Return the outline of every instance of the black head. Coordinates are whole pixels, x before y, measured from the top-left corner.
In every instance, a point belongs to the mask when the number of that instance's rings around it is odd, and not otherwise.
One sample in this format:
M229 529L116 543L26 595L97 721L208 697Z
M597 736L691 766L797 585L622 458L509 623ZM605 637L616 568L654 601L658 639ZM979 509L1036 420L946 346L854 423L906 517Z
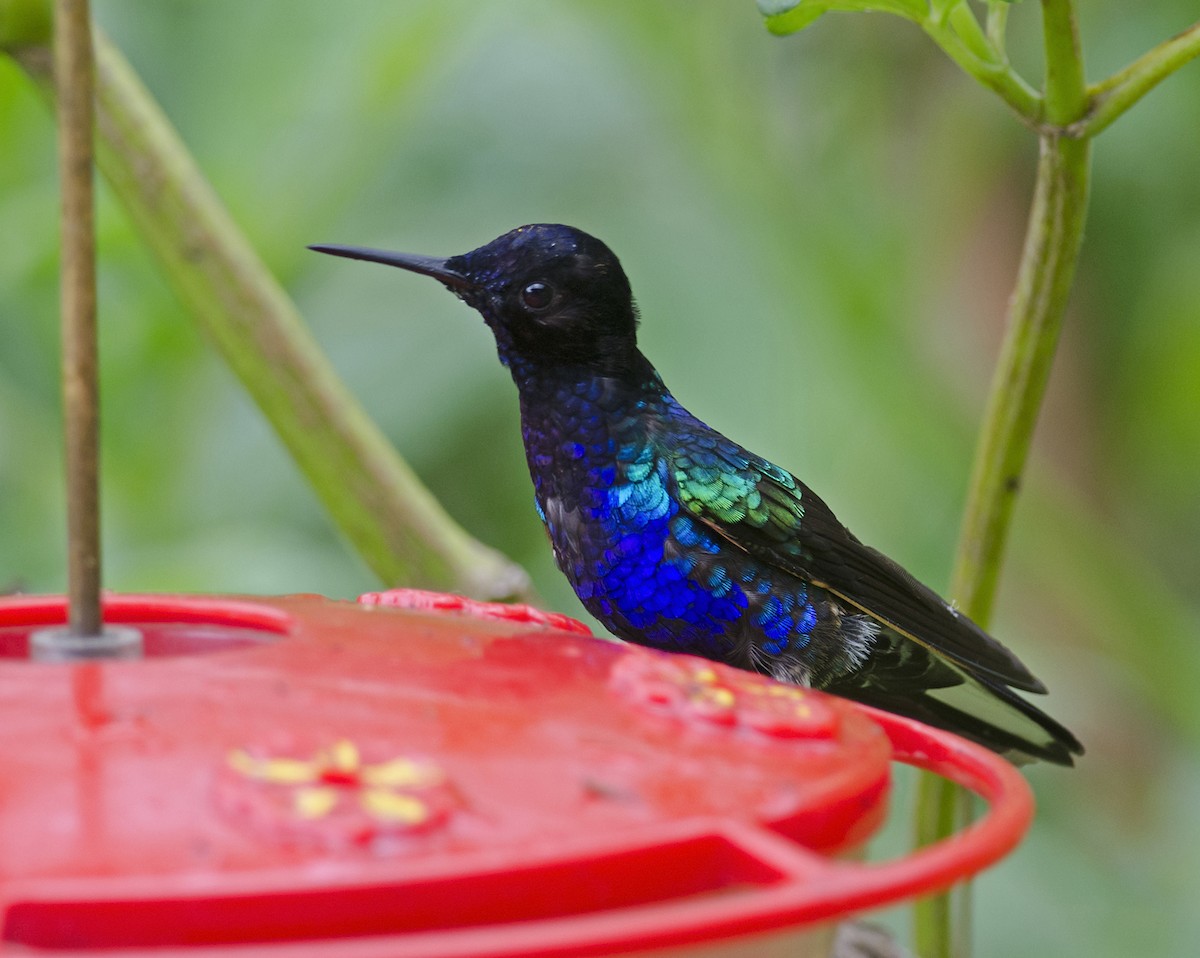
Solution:
M565 225L538 224L520 227L469 253L442 259L352 247L312 246L315 251L392 265L434 277L480 313L495 334L501 359L518 376L549 368L576 366L601 374L617 374L635 363L637 314L628 281L618 259L604 243L581 231Z

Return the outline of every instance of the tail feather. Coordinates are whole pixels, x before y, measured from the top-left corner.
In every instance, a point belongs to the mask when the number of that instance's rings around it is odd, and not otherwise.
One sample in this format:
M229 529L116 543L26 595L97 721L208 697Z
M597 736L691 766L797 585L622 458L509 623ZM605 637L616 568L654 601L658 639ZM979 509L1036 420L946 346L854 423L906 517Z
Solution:
M879 637L892 646L861 671L843 676L825 687L827 691L951 731L1017 761L1038 759L1064 766L1073 766L1073 757L1085 751L1075 735L1002 682L985 675L974 675L958 664L933 655L922 647L889 630Z
M951 689L929 690L914 696L898 695L873 687L829 689L837 694L953 732L1016 761L1037 759L1064 766L1073 766L1075 755L1083 754L1083 747L1069 730L1007 688L988 693L981 689L971 689L968 683ZM963 691L961 699L970 702L971 712L950 703L946 691ZM985 695L992 698L986 711L998 713L1001 702L1011 706L1002 713L984 718L980 704Z

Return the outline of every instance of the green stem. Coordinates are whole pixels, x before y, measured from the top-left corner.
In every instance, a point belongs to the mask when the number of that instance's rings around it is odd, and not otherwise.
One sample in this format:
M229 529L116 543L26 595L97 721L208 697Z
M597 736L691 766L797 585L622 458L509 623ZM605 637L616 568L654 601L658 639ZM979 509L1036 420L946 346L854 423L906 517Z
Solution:
M998 49L993 46L989 38L977 19L971 7L966 2L959 2L948 10L947 20L972 54L984 63L1001 64L1002 59Z
M1157 46L1116 74L1088 89L1092 109L1087 115L1070 126L1071 134L1080 137L1092 137L1102 131L1165 78L1200 54L1200 21L1174 37Z
M293 305L237 228L164 115L119 52L97 31L96 39L98 164L185 303L278 433L339 528L369 566L386 585L405 583L456 590L481 598L528 597L528 578L522 569L462 531L414 475L336 375L303 324ZM9 50L47 95L53 96L51 64L45 47L30 46Z
M1056 348L1081 245L1088 198L1091 140L1069 139L1060 130L1085 112L1088 102L1074 0L1042 0L1046 57L1045 120L1061 129L1041 134L1036 188L1014 294L1010 303L1007 332L991 387L976 451L950 590L964 612L986 628L991 616L1012 514ZM969 886L957 894L959 917L955 917L955 897L949 893L921 901L914 908L914 939L921 958L965 958L969 953ZM947 780L926 775L919 781L915 841L923 846L948 835L971 814L963 792Z
M970 884L964 884L954 890L920 900L913 905L914 953L922 958L966 958L970 955L971 903ZM968 821L970 794L949 780L933 774L922 774L918 781L915 822L915 847L923 847L950 835Z
M1038 412L1050 370L1080 246L1088 196L1089 142L1048 135L1042 137L1037 187L1017 283L1009 311L1008 330L995 375L974 462L950 592L967 614L984 626L990 618L1011 517Z
M920 22L923 29L962 69L983 85L994 92L1011 107L1026 125L1036 128L1043 120L1043 104L1041 95L1013 70L1001 53L993 47L971 12L966 8L964 17L961 13L952 21L936 21L931 18ZM985 57L979 56L983 43L989 55ZM965 18L975 25L973 30Z
M964 612L985 627L991 615L1011 519L1035 425L1054 356L1081 245L1088 198L1090 141L1043 133L1034 200L1014 296L1010 304L1008 330L994 377L977 447L950 591ZM1047 115L1059 124L1068 121L1087 105L1072 8L1060 0L1046 0L1047 72ZM915 906L915 930L918 953L925 958L950 958L967 954L968 946L961 932L956 936L949 897L940 895ZM962 814L961 792L945 780L924 776L918 794L917 842L922 845L945 836Z
M1010 5L1005 2L998 2L989 2L986 18L986 34L990 43L1002 56L1006 56L1006 35L1009 9Z
M1043 0L1042 4L1045 58L1045 96L1046 120L1053 125L1064 126L1078 119L1086 108L1088 100L1077 17L1074 0Z
M1010 307L1008 331L995 374L976 452L950 591L966 614L985 627L991 614L1013 510L1038 413L1051 368L1081 242L1087 202L1090 142L1055 136L1043 136L1034 202L1016 288ZM952 921L952 897L944 894L918 903L914 911L917 952L924 958L949 958L968 954L962 920ZM916 843L921 846L949 835L961 818L963 792L951 783L935 776L922 776L917 799Z
M974 462L950 592L967 614L985 627L990 618L1012 511L1055 350L1080 248L1088 198L1089 144L1050 133L1041 135L1037 181L1023 253L1008 318L1008 330L995 373ZM1063 126L1077 118L1088 104L1073 0L1043 0L1046 59L1046 113L1048 121Z

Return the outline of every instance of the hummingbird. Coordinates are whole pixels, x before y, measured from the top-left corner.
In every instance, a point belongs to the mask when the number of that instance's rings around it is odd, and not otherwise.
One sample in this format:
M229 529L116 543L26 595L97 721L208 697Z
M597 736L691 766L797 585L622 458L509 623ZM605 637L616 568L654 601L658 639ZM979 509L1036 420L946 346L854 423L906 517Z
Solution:
M896 563L854 536L821 499L793 474L710 428L677 401L637 345L639 314L627 276L615 254L601 240L568 225L535 224L519 227L470 252L442 259L339 244L310 246L316 252L389 265L432 277L481 314L519 391L521 430L538 513L545 526L558 566L589 613L620 639L663 650L693 654L799 685L813 687L958 733L1018 761L1037 759L1068 766L1084 749L1071 732L1017 693L1047 691L1014 654Z

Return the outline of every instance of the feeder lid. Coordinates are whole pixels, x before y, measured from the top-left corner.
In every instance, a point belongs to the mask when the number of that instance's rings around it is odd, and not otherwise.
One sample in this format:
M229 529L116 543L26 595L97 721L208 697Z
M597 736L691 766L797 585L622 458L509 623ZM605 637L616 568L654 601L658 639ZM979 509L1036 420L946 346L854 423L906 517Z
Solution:
M24 660L30 629L62 622L62 600L17 598L0 602L0 724L6 729L0 773L0 906L5 944L37 949L187 948L197 958L240 944L256 955L345 955L350 936L363 955L557 955L673 943L830 917L948 883L982 866L1014 844L1029 819L1028 792L1004 762L967 744L826 696L687 656L673 656L586 637L570 620L421 593L382 594L358 606L310 596L265 600L108 596L106 621L139 625L145 636L145 660L47 664ZM897 745L937 767L959 761L957 777L1012 804L999 831L995 811L975 841L934 848L909 871L836 864L828 856L860 846L884 816L890 762Z

